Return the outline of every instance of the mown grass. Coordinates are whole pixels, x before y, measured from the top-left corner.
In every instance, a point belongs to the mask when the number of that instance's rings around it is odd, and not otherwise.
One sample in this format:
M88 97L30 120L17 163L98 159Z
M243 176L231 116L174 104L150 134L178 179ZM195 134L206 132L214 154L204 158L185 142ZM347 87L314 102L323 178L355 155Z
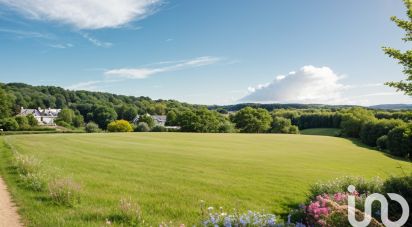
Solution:
M339 133L340 129L334 128L313 128L311 129L305 129L300 131L301 134L304 135L312 135L329 136L335 136Z
M42 162L42 172L48 174L69 177L81 185L81 202L73 207L59 206L49 200L48 192L33 192L18 186L18 179L11 166L11 150L2 145L0 160L1 174L5 177L26 224L30 226L103 226L107 218L117 217L119 201L127 197L139 203L144 221L155 226L162 222L184 223L189 225L196 224L199 219L199 201L204 200L208 206L231 208L246 209L284 214L289 212L291 206L305 201L310 185L316 182L346 175L372 177L379 176L383 178L412 170L411 163L393 159L377 151L360 147L345 139L332 137L292 135L216 134L154 133L120 133L118 134L63 134L6 136L2 138L21 154L34 156Z

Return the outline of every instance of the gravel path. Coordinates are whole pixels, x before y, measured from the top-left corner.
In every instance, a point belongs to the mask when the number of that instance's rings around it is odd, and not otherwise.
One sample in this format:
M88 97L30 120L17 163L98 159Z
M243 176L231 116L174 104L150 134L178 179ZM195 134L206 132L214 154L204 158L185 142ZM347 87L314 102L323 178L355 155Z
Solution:
M20 220L19 216L17 212L17 209L14 204L11 200L10 194L7 189L7 187L2 178L0 176L0 227L20 227L22 226L19 220Z

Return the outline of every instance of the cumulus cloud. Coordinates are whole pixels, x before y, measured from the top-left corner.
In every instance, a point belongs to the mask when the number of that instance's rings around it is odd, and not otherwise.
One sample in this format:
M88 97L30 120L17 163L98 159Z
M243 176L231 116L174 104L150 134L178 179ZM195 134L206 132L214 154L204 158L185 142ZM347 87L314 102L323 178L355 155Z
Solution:
M55 21L71 25L79 29L90 29L115 28L130 23L131 21L141 19L153 13L156 8L161 2L161 0L0 0L0 4L10 7L30 19Z
M308 65L295 72L291 72L286 75L277 76L272 82L247 88L251 92L239 101L244 102L268 102L291 103L337 103L342 102L342 91L346 88L340 81L342 77L333 72L329 67L317 67Z
M188 60L171 62L162 62L158 64L165 65L167 66L155 67L128 68L112 69L108 70L104 73L106 76L113 77L132 79L144 79L148 77L156 74L193 68L209 65L216 63L221 60L220 58L208 56L203 56L205 57L200 57Z

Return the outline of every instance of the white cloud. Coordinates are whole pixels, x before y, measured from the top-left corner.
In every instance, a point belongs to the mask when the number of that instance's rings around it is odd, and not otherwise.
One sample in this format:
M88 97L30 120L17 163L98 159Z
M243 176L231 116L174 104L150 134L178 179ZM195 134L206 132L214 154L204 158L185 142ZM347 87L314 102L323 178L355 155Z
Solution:
M161 0L0 0L0 4L8 6L22 14L26 17L31 19L56 21L62 23L71 25L79 29L90 29L113 28L119 27L127 24L134 20L141 19L153 13L158 5L161 3Z
M266 84L263 84L248 88L251 93L241 99L242 102L268 102L291 103L333 103L342 102L342 92L346 87L338 81L342 78L336 74L328 67L320 67L320 68L308 65L295 72L291 72L287 75L281 75L276 77L274 81Z
M6 33L14 35L18 38L29 38L48 39L52 39L54 38L53 35L44 33L29 31L18 30L10 29L0 28L0 33Z
M70 43L64 43L62 44L50 44L49 46L53 48L60 49L64 49L74 47L74 45Z
M97 89L98 87L96 86L104 82L102 81L89 81L85 82L79 82L79 83L64 87L66 88L64 89L73 90L88 90L93 91Z
M188 60L172 62L161 62L156 65L166 65L168 66L157 67L127 68L113 69L109 70L104 73L106 76L113 77L125 78L130 79L144 79L148 77L156 74L174 71L177 71L186 69L199 67L209 65L216 63L221 60L220 58L208 56L200 57Z
M81 33L81 34L83 37L84 38L94 45L100 47L105 47L107 48L112 46L112 43L108 42L104 42L97 39L93 37L86 33Z

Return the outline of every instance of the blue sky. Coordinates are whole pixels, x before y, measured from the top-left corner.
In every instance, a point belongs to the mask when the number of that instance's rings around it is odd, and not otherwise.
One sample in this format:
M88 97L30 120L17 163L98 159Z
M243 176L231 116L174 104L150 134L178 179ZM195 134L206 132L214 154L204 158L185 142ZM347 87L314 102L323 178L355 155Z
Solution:
M370 105L384 103L412 103L410 98L382 85L386 81L403 79L402 67L382 53L383 45L404 49L409 47L401 39L404 33L388 19L392 14L405 18L405 10L401 0L355 0L341 1L319 0L304 1L292 0L285 1L213 0L204 1L198 0L108 0L104 1L86 0L0 0L0 54L1 82L21 82L37 85L56 85L71 89L80 89L111 92L120 94L177 100L202 104L228 104L240 102L263 102L349 104Z

